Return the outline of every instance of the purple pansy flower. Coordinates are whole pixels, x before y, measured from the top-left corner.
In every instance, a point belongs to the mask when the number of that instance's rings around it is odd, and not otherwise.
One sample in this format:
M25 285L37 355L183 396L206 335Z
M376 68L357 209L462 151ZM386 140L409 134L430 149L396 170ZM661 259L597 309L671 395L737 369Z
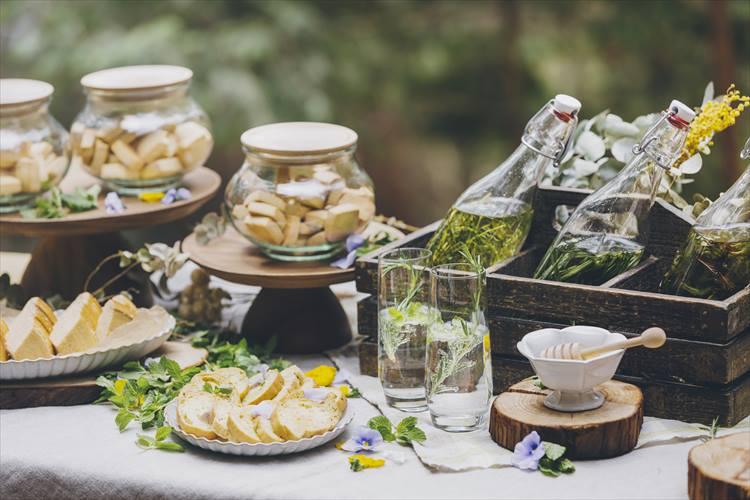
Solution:
M537 470L539 461L545 454L545 450L540 437L536 431L531 431L523 440L516 444L513 455L511 459L511 465L523 470Z
M111 214L117 214L121 213L126 209L121 199L115 191L107 193L104 200L106 213Z
M172 188L167 191L162 199L162 203L168 205L173 203L176 201L180 201L190 199L192 195L188 189L183 187L178 189Z
M366 426L358 426L354 431L353 436L342 445L341 444L341 449L348 452L369 451L374 451L377 447L383 443L383 438L379 432Z
M346 247L347 255L331 263L331 266L346 269L352 266L356 258L356 250L365 244L365 238L357 234L351 234L346 241Z

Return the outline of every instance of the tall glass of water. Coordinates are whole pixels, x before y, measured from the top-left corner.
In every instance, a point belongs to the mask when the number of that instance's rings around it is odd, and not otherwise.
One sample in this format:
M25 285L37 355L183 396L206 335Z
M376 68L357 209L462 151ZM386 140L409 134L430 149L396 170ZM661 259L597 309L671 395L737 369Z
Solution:
M448 264L431 268L431 304L435 314L427 334L426 386L428 406L433 425L447 431L460 432L476 430L481 424L487 413L492 392L492 377L489 334L484 315L486 274L483 268L468 264Z
M403 411L414 412L426 410L425 387L425 364L427 331L431 321L428 286L428 263L432 253L422 248L400 248L383 254L379 259L378 282L378 371L388 404Z

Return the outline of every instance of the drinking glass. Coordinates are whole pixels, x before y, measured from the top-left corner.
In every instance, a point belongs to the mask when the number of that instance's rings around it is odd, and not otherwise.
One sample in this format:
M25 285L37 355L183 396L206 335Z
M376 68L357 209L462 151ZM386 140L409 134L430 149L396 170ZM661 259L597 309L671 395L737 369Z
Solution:
M429 327L427 337L426 387L427 403L432 421L435 426L447 431L458 432L472 431L478 428L486 416L492 391L489 332L484 316L486 271L469 264L447 264L431 268L431 305L434 312L434 320Z
M414 412L426 410L425 389L425 354L427 330L431 321L430 307L428 303L428 291L427 266L432 253L422 248L401 248L382 254L379 259L378 282L378 372L388 405L403 411Z

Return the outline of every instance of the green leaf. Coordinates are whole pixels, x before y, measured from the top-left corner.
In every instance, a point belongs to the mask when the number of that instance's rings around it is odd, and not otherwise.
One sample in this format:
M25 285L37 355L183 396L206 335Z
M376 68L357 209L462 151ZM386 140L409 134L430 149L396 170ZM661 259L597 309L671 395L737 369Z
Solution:
M362 396L360 391L357 387L352 387L349 392L347 396L347 398L359 398Z
M156 444L156 448L161 450L175 452L184 452L184 448L179 444L175 442L167 441L158 441Z
M150 437L143 435L139 434L136 440L136 445L144 449L151 449L155 446L155 442Z
M405 418L398 424L396 429L397 433L405 432L416 427L417 423L417 419L413 415Z
M410 442L417 442L421 444L426 440L426 435L422 429L415 427L407 430L402 433L398 433L397 438L398 444L407 445L412 443Z
M158 441L162 441L167 438L171 434L172 430L172 426L163 426L156 430L155 439Z
M545 475L552 477L558 477L560 474L554 462L545 456L540 459L538 466L538 470Z
M569 474L575 472L575 467L573 463L568 459L564 458L558 462L558 470L562 473Z
M392 424L388 418L382 415L374 417L368 421L368 427L377 431L381 434L382 438L387 442L392 442L397 438L393 433L392 428L393 428Z
M554 443L546 442L542 442L545 452L545 456L551 460L551 461L555 461L559 459L565 454L566 448L563 446Z
M115 419L116 425L121 433L129 424L133 420L135 416L128 409L124 408L117 413Z
M355 460L350 461L350 469L355 472L358 472L363 470L364 468L361 464L358 459L353 459Z

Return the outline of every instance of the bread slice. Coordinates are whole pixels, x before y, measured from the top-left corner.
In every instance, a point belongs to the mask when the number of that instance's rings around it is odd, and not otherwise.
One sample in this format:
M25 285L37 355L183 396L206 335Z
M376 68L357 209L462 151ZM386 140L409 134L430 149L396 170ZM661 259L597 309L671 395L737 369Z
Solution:
M5 338L8 331L8 327L4 320L0 317L0 361L8 361L8 356L5 345Z
M283 438L289 440L297 440L307 437L323 434L334 428L339 421L346 407L346 399L339 391L330 390L324 401L318 402L303 398L289 398L277 405L270 419L274 430Z
M277 370L270 370L265 374L264 383L247 392L242 401L244 405L253 405L265 400L273 399L284 387L284 379Z
M212 428L216 435L225 440L230 440L230 435L228 427L228 420L230 412L236 406L227 399L217 398L214 404L211 422Z
M50 335L50 339L57 353L62 355L85 351L94 347L98 342L96 331L98 321L101 314L101 308L95 298L90 293L84 292L78 296L64 312L53 328Z
M256 431L261 441L262 442L267 443L282 442L286 440L275 433L270 419L258 416L260 417L256 417Z
M227 398L230 402L238 404L241 400L241 394L247 391L247 377L244 371L238 368L223 368L210 372L204 372L196 374L181 390L179 395L181 398L190 396L194 394L208 393L205 389L205 384L207 383L218 386L232 386L232 392Z
M123 295L116 295L107 301L103 308L96 327L96 336L99 343L103 340L115 329L131 321L137 315L137 309L131 300Z
M196 393L178 400L177 411L177 420L180 427L183 431L198 437L203 437L209 439L213 439L217 437L212 424L215 403L216 399L212 394L205 393Z
M5 346L11 358L17 360L49 358L54 356L54 350L49 335L53 324L54 312L51 319L46 309L51 310L42 299L36 297L29 300L20 313L12 322L8 331L5 336Z
M245 407L235 407L230 410L227 421L227 426L230 440L234 442L241 442L254 444L262 442L256 430L256 417L253 416L250 409Z
M283 388L271 399L274 401L282 401L294 393L301 385L301 380L305 378L304 373L295 365L293 365L281 371L280 373L284 382Z

